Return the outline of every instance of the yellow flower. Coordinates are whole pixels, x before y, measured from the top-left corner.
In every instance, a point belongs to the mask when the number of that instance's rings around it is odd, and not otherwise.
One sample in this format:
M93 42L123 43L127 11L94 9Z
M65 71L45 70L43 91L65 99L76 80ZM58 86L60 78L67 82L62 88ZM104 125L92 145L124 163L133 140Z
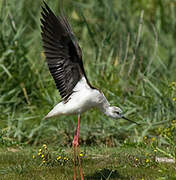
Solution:
M136 161L138 161L138 158L136 158Z
M41 152L38 152L38 156L42 155L41 154Z
M83 153L80 153L80 157L83 157Z
M35 159L35 155L33 155L32 158Z
M44 160L41 162L46 163L46 161Z
M45 144L43 144L43 148L46 150L47 149L47 145Z
M144 140L148 139L147 138L147 136L144 136Z
M60 160L61 158L61 156L59 156L58 155L57 160Z
M65 158L63 159L68 161L68 158L67 157L63 157Z
M39 149L39 152L43 151L41 150L43 149Z
M149 161L149 159L146 159L146 163L150 162Z
M44 158L44 154L43 155L42 153L41 158Z
M154 151L155 152L157 152L156 148Z

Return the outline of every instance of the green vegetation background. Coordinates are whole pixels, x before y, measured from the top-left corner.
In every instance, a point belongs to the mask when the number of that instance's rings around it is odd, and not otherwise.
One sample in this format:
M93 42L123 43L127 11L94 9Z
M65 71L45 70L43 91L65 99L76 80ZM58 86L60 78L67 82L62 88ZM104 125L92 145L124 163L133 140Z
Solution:
M168 153L175 157L176 127L176 82L176 0L141 0L143 1L131 0L126 1L120 0L98 0L94 1L90 0L65 0L61 3L57 0L47 1L57 16L61 6L62 6L83 51L83 59L86 72L91 83L102 90L107 97L111 104L119 106L123 109L127 117L141 124L141 126L137 126L123 120L116 120L108 118L102 114L97 110L92 110L82 115L80 131L80 144L85 145L96 145L104 144L108 146L115 146L121 143L141 143L146 137L151 141L156 141L158 147L169 147ZM76 116L60 117L48 120L42 120L45 115L50 111L52 107L60 101L60 97L48 69L43 52L40 31L40 17L42 1L24 0L0 0L0 117L1 145L6 143L19 142L30 144L39 144L43 143L58 144L62 146L70 146L76 125Z

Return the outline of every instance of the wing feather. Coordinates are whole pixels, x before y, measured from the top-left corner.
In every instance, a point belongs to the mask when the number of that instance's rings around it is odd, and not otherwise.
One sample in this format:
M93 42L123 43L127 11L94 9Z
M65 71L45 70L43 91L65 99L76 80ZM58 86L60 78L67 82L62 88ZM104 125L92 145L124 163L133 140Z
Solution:
M82 55L81 50L75 38L71 28L65 16L61 15L58 19L44 1L45 7L42 7L41 30L42 30L41 34L43 43L44 50L46 58L50 72L55 82L56 86L59 91L63 101L67 101L69 97L73 92L75 86L81 78L82 76L86 76L83 65L82 59Z

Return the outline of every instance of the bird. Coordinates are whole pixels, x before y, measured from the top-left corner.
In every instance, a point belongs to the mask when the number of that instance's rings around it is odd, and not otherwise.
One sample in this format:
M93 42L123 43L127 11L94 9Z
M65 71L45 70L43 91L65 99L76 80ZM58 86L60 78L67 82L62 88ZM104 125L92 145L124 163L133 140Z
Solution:
M66 17L63 12L57 17L45 2L43 7L42 5L41 20L41 35L43 44L44 52L49 69L50 73L53 78L61 97L61 101L45 116L45 119L56 117L63 115L78 115L78 118L76 132L74 136L72 144L75 155L75 147L77 148L77 152L79 153L78 149L79 143L79 130L80 120L81 114L88 110L92 108L97 108L106 115L111 118L117 119L122 118L131 122L139 124L125 117L122 110L118 107L114 106L111 106L107 99L102 91L92 86L87 77L85 71L83 64L82 55L82 51L79 45L71 27ZM83 175L80 168L81 180L83 180ZM78 153L79 164L80 162L80 158ZM74 173L74 179L76 179L76 175Z

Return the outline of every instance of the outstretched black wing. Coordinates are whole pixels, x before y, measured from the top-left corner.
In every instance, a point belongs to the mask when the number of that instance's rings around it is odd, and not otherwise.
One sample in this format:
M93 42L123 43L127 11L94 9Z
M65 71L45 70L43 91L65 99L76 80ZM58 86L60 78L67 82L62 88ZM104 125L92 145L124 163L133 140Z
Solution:
M42 26L41 24L42 34L41 32L42 37L43 45L46 58L51 75L52 75L58 89L63 100L63 101L67 101L67 100L72 93L74 88L77 83L81 78L83 75L87 80L85 73L82 60L82 55L81 50L75 38L70 25L69 24L67 20L63 15L57 18L45 2L44 1L45 7L42 7L43 11L41 14L42 16L41 20Z

